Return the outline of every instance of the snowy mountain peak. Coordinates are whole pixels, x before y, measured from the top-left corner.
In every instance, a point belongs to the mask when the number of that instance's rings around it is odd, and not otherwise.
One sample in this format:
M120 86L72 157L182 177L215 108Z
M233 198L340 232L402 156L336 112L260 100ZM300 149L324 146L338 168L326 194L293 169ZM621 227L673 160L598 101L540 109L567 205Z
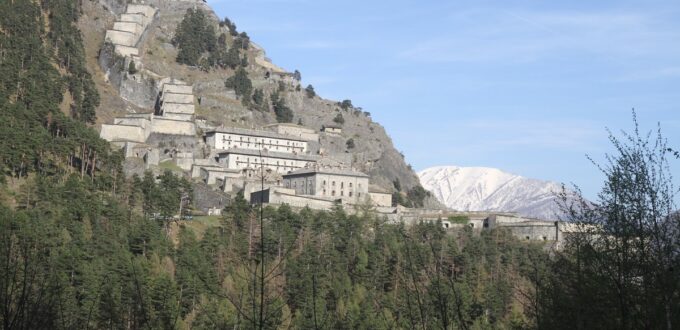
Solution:
M439 166L426 169L418 173L421 183L425 189L430 190L438 200L447 206L455 210L468 211L495 211L516 212L525 216L543 219L557 219L559 209L556 203L556 193L560 192L562 188L561 184L553 182L527 178L502 171L495 168L475 167Z

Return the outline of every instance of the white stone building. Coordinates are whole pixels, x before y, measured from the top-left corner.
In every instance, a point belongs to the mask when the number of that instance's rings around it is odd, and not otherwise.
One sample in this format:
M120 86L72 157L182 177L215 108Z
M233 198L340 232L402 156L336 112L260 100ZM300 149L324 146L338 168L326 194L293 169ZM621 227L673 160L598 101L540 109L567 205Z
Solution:
M308 141L319 141L319 133L313 129L298 125L289 123L278 123L265 126L264 128L275 132L284 135L296 137Z
M338 134L336 135L342 134L342 127L338 125L324 125L321 130L322 132L332 134Z
M224 151L218 152L217 157L218 163L227 168L232 169L257 169L263 166L281 174L283 174L308 167L314 166L318 160L317 156L288 153L255 150L247 149L233 148Z
M392 207L392 194L388 191L376 186L372 185L369 188L369 193L370 199L373 205L377 207Z
M364 202L370 198L368 193L369 181L369 176L363 173L351 170L343 169L329 169L305 168L285 174L283 176L283 187L294 190L297 195L304 195L335 199L342 199L344 203L355 204L359 204Z
M236 148L244 150L266 151L282 153L299 154L305 154L308 150L308 144L306 140L297 137L275 133L268 131L253 130L237 128L219 128L205 133L205 141L212 149L221 150Z

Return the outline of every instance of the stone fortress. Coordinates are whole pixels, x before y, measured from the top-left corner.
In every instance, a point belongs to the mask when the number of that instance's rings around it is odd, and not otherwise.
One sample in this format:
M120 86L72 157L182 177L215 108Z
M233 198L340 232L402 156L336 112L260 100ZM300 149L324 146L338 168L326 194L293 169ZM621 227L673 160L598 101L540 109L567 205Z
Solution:
M153 104L148 113L129 113L101 126L100 136L123 150L127 160L143 161L143 169L157 170L161 168L171 168L222 193L231 194L242 192L245 198L253 203L276 204L288 204L294 207L327 210L339 204L347 207L351 211L355 206L368 205L390 221L397 222L439 221L446 229L467 226L480 230L499 227L507 228L520 239L559 242L570 229L565 223L523 218L513 213L461 212L438 210L412 209L392 205L392 193L370 184L370 177L354 169L347 155L327 155L320 146L319 140L325 136L343 136L342 127L330 123L322 126L320 131L298 125L283 123L267 125L256 129L223 126L215 127L195 118L196 102L193 86L172 77L160 77L152 72L145 72L155 77L150 100L135 103ZM115 54L123 58L126 66L132 61L139 70L145 70L139 49L148 25L152 24L158 12L152 5L128 4L127 9L106 33L105 40L113 45ZM256 63L285 79L290 75L267 59L258 57ZM201 211L211 214L219 214L223 205L213 205ZM451 217L462 216L468 218L465 223L451 221Z
M266 199L266 203L279 204L285 203L300 207L310 207L314 209L328 209L337 203L348 205L368 203L381 207L391 207L392 199L378 193L373 201L368 190L368 175L358 172L345 163L346 157L334 158L324 154L319 145L320 132L294 124L273 124L257 129L249 129L234 127L212 127L203 122L197 123L195 116L196 99L191 85L171 77L165 77L157 80L155 88L158 92L155 98L153 111L148 113L131 113L113 120L112 124L103 124L100 133L102 138L123 149L126 157L142 159L147 170L169 164L184 171L187 175L225 193L244 192L244 197L256 201ZM144 67L137 47L147 27L152 23L157 11L151 5L129 4L125 13L115 22L112 30L107 31L106 40L114 45L115 54L125 58L127 64L134 60L137 67ZM295 189L298 182L297 178L327 184L325 188L305 190ZM275 67L274 73L285 74L279 68ZM185 141L177 146L176 140ZM199 134L198 125L203 133Z

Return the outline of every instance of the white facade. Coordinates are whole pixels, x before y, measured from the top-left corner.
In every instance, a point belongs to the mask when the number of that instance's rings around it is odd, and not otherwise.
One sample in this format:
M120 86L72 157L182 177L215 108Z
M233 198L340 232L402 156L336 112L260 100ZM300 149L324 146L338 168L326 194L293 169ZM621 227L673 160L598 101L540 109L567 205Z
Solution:
M218 180L224 182L226 178L236 179L241 178L241 172L237 170L227 169L222 167L210 166L205 166L200 168L200 177L205 183L210 185L218 183Z
M259 151L263 150L280 153L299 154L305 154L308 150L308 143L302 139L283 135L271 132L241 129L235 128L229 128L210 131L206 133L206 143L212 148L218 150L226 150L234 148Z
M303 169L283 175L283 184L285 188L292 189L299 195L305 195L316 196L326 198L341 199L346 202L354 204L358 204L363 202L370 198L368 193L369 179L368 175L359 172L347 170L325 169L308 169Z
M374 206L381 207L391 207L392 205L392 194L383 192L369 192L369 194L371 201Z
M322 132L334 134L340 134L342 133L342 129L340 126L330 125L326 125L322 127Z
M299 155L279 153L263 152L261 156L259 151L246 150L242 149L232 149L218 153L218 162L227 168L232 169L249 169L259 168L263 166L272 170L278 173L283 174L293 171L312 166L317 162L317 157L305 155Z

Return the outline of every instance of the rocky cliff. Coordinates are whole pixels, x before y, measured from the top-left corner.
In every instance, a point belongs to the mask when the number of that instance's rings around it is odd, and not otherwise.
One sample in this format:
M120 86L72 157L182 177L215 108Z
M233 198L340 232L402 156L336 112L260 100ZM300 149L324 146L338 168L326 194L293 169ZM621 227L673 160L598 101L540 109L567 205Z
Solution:
M235 94L233 90L225 87L225 80L234 75L235 69L211 68L207 70L176 63L178 50L171 41L177 28L188 9L198 9L204 11L215 28L218 36L222 33L229 35L229 27L218 24L220 20L207 4L202 1L146 1L159 9L156 19L151 23L139 46L141 59L143 64L136 75L129 74L121 64L116 62L104 42L105 29L111 28L117 15L125 10L124 0L101 0L84 3L84 14L80 23L86 45L89 68L94 74L98 89L102 95L102 103L98 110L99 123L105 123L122 114L151 112L154 99L154 83L164 77L172 77L192 84L198 101L196 111L197 116L213 126L221 125L250 128L257 128L277 121L270 105L258 110L244 104ZM251 43L250 47L241 51L248 63L245 67L254 89L262 90L266 100L277 92L293 112L293 122L319 131L323 125L335 125L334 119L340 114L344 120L341 134L322 135L319 148L323 153L350 162L356 168L369 174L373 183L394 192L393 182L398 179L404 192L420 185L418 177L395 148L384 127L372 120L369 113L350 107L341 107L338 101L322 99L317 96L309 97L294 75L278 71L278 67L266 61L263 49ZM435 199L427 197L425 201L427 207L441 207Z

